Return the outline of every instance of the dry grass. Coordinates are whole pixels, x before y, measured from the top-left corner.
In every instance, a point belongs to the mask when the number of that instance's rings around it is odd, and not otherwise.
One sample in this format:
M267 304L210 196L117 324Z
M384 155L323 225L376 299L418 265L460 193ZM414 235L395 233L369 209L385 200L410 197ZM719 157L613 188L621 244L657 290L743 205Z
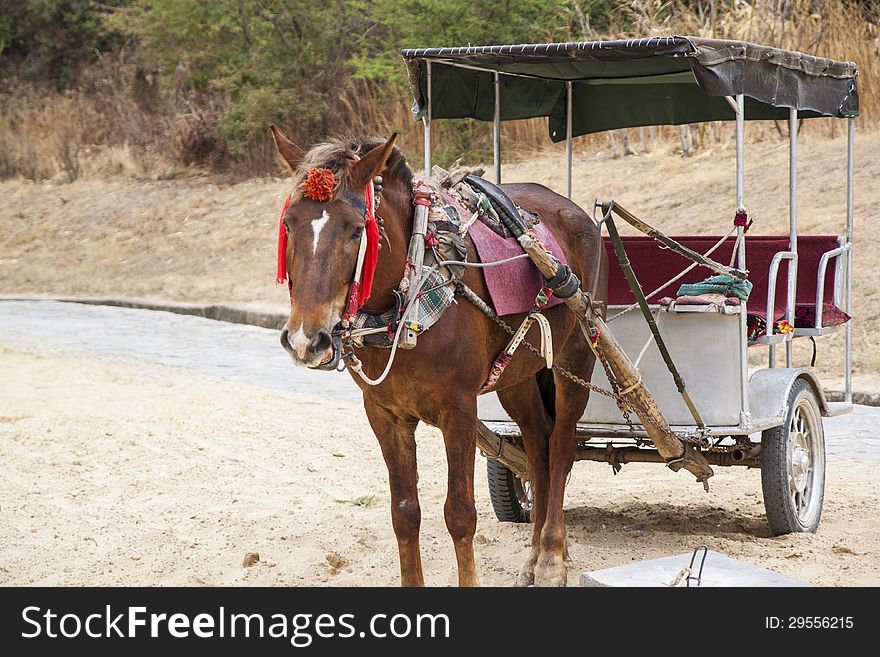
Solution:
M122 59L102 62L82 72L78 87L59 92L53 88L10 81L0 89L0 179L19 176L32 181L51 180L72 182L81 176L89 177L172 178L197 165L222 171L225 152L212 135L214 126L222 108L212 98L200 99L197 105L175 93L161 96L155 80L147 81L139 68Z
M227 105L221 96L187 92L176 77L160 85L152 74L146 75L122 52L107 57L80 75L79 86L65 93L17 84L0 90L0 179L21 176L28 179L70 181L82 176L122 176L155 180L175 177L196 167L239 179L274 172L276 162L268 139L232 156L225 142L215 136L215 128ZM758 0L717 3L718 12L714 24L709 2L683 4L674 0L631 0L621 3L613 14L610 32L598 34L577 15L574 3L570 15L559 16L560 30L547 39L576 40L674 34L688 34L743 39L856 62L860 65L861 127L874 122L880 102L880 28L865 19L857 3L808 0ZM369 81L348 79L339 81L335 115L328 117L327 125L344 124L347 131L358 135L401 133L399 144L409 153L421 153L422 131L411 119L409 91ZM491 126L468 121L443 121L435 124L434 141L437 163L447 165L461 156L466 162L491 154ZM629 138L643 151L642 141L664 148L673 143L688 152L701 151L729 138L728 132L713 123L683 128L658 127L645 137L643 131L630 131ZM546 120L506 122L502 128L507 157L530 159L548 143ZM581 152L603 152L609 149L609 136L600 134L578 138L576 148ZM835 121L810 122L807 131L834 137ZM327 136L314 135L311 142Z

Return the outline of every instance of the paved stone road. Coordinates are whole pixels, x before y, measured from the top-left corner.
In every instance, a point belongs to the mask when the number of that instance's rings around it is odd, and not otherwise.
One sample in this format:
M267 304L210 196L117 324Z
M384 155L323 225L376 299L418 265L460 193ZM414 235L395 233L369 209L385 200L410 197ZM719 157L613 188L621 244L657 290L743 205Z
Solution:
M360 400L361 393L348 374L309 370L293 366L289 357L279 345L279 331L167 312L47 301L0 302L0 342L17 349L42 352L97 352L113 356L132 357L156 363L192 369L230 380L313 395Z
M156 363L192 369L230 380L323 397L360 400L360 391L347 374L312 371L294 367L278 343L278 331L163 312L46 301L0 301L0 342L12 348L43 353L95 352L115 356L137 358ZM825 420L827 455L880 460L880 408L856 405L854 413Z

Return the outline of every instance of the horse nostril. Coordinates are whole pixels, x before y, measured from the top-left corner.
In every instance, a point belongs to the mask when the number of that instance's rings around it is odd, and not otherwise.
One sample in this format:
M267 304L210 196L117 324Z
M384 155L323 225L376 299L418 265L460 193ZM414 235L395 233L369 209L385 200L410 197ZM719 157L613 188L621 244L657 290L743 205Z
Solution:
M287 327L285 327L281 330L280 341L282 346L288 353L292 353L292 347L289 342L288 338L289 334Z
M310 349L315 353L319 353L328 350L332 345L332 340L330 332L323 328L318 330L310 345Z

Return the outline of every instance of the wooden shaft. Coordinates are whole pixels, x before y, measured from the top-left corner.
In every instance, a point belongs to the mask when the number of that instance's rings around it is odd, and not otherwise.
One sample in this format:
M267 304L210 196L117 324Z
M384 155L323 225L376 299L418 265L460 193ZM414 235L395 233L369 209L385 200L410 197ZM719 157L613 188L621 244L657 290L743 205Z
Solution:
M417 292L415 288L421 275L421 268L424 261L425 249L425 237L428 219L428 207L421 205L416 205L414 212L413 231L407 255L408 262L411 263L408 274L408 290L405 297L405 305ZM401 334L398 345L401 349L410 349L416 347L418 334L414 331L404 328ZM403 318L403 321L417 321L418 315L418 303L414 303L409 315Z
M646 432L660 454L667 460L684 459L669 465L676 471L682 466L696 476L699 481L704 481L714 473L705 458L697 451L685 448L685 444L672 432L657 405L655 400L644 384L637 369L630 360L601 316L596 313L585 294L579 290L576 294L563 300L576 315L587 342L593 345L586 322L590 320L599 332L597 350L604 355L613 374L617 379L621 389L628 392L622 395L641 419ZM558 261L527 233L518 239L522 247L528 254L543 276L548 279L556 275Z
M531 474L526 453L520 448L508 442L479 421L477 427L478 431L477 442L478 448L488 457L500 461L519 477L525 480L531 480Z
M731 276L740 280L745 280L748 276L744 271L729 267L710 259L670 238L657 229L636 217L632 213L613 201L602 204L603 212L612 211L628 223L647 235L652 237L677 253L714 271L719 274Z

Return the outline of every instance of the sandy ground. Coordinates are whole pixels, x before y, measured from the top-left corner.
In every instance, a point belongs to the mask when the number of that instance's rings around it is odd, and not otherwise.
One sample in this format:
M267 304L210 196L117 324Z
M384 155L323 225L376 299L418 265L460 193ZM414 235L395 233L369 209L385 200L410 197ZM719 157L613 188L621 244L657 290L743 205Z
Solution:
M397 583L396 546L390 524L387 481L381 457L359 404L273 391L125 358L28 353L0 345L0 463L0 585L393 585ZM577 572L689 551L699 544L817 585L880 585L880 487L867 464L833 458L829 463L825 510L819 533L771 538L763 516L759 472L720 467L708 495L687 477L652 465L630 464L616 477L606 465L584 463L575 466L566 497L572 584ZM446 478L441 436L434 428L418 429L423 518L422 547L428 584L455 584L454 559L442 514ZM476 556L483 585L511 585L527 552L529 526L496 522L487 496L484 459L478 459L476 492L479 517ZM241 566L247 552L261 555L253 567Z

